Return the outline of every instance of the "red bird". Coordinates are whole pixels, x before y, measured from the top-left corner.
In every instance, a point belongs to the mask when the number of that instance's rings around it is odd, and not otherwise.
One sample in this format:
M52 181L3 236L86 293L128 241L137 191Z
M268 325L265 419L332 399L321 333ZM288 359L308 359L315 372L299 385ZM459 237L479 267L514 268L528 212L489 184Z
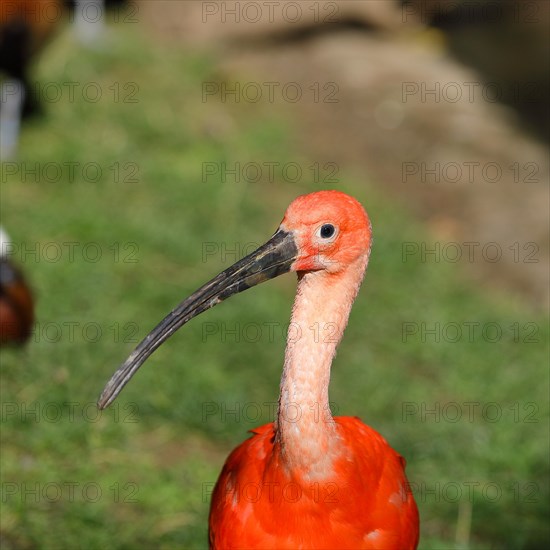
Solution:
M328 394L331 364L365 272L371 247L371 224L362 206L352 197L338 191L321 191L299 197L290 205L278 230L267 243L214 278L178 306L147 336L110 380L99 400L100 409L108 406L149 355L187 321L230 296L288 271L297 271L298 285L285 356L276 421L253 431L253 436L238 447L228 457L213 493L209 523L210 547L214 549L244 548L279 549L413 549L417 547L419 528L418 512L404 472L405 460L390 447L383 437L354 417L331 417Z

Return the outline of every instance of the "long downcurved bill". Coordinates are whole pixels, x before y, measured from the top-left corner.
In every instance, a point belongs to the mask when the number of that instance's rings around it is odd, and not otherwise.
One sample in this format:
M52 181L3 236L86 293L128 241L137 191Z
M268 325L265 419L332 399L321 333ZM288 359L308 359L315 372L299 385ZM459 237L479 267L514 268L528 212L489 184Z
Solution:
M103 409L111 404L138 369L157 348L181 327L194 317L231 296L284 273L288 272L297 256L298 250L292 233L279 229L268 242L218 275L200 288L185 300L160 322L141 342L115 373L105 387L98 401L98 408Z

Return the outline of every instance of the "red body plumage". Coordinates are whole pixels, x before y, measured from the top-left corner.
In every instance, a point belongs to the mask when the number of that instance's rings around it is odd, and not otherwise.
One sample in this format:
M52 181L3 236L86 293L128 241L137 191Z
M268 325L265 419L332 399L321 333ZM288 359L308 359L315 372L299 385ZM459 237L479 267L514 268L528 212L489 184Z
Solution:
M272 422L252 431L254 435L237 447L228 457L213 493L210 520L210 544L213 549L347 549L406 550L416 548L418 540L418 512L404 473L405 460L391 448L382 436L355 417L335 417L344 454L335 464L334 475L320 480L306 480L300 472L286 472Z

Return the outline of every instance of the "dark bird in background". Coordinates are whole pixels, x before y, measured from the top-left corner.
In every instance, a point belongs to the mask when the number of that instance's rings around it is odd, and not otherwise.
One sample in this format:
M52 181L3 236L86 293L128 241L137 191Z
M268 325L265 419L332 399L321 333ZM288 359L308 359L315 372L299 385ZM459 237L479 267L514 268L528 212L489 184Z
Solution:
M10 242L7 235L0 227L0 347L9 344L22 345L30 338L34 321L34 306L32 293L21 271L12 261L9 257Z
M0 159L5 160L16 155L21 120L31 115L40 113L40 103L31 81L32 64L54 34L69 19L70 11L74 10L73 16L77 37L82 43L101 42L104 16L107 9L123 4L123 0L26 0L11 0L0 4ZM85 13L94 4L101 15L101 20L86 21ZM90 13L98 14L93 9Z
M43 48L60 22L63 14L63 0L52 0L47 3L47 14L45 3L38 0L14 0L9 2L2 2L0 9L0 73L2 77L0 105L0 153L3 161L15 155L17 147L20 124L22 118L39 112L39 105L32 92L30 73L31 63Z

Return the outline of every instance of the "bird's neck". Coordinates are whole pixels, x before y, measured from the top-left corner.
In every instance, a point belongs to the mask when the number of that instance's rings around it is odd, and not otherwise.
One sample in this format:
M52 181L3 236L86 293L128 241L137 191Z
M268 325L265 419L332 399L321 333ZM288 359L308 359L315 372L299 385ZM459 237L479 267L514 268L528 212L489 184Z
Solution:
M328 392L331 364L347 323L351 307L362 280L367 259L360 258L343 272L332 274L325 272L312 272L300 273L296 298L289 327L284 366L280 389L279 406L276 425L278 442L281 450L281 458L289 472L300 472L302 476L309 480L321 479L330 475L332 462L341 452L335 425L330 409Z

